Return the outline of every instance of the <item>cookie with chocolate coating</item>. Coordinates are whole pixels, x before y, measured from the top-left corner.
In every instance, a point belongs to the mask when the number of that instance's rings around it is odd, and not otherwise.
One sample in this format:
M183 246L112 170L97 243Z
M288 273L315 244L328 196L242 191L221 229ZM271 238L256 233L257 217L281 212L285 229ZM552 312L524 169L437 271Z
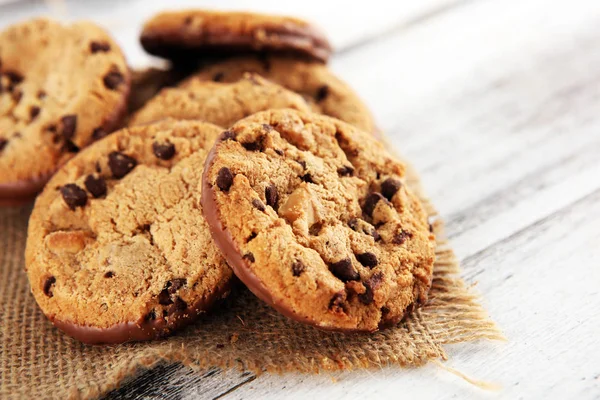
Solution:
M85 343L118 343L159 338L171 333L209 309L214 302L227 295L233 274L213 242L201 212L199 187L205 156L222 129L204 122L164 120L158 123L120 130L83 150L57 172L37 199L29 223L26 251L26 266L32 292L42 311L60 330Z
M156 15L145 24L141 37L142 46L151 54L177 60L182 58L230 55L251 52L288 53L326 62L333 49L324 34L315 26L298 18L243 12L223 12L203 10L186 10L184 11L166 12Z
M58 167L91 142L111 132L125 116L130 85L130 77L123 52L105 30L89 22L78 22L71 25L65 25L46 19L35 19L10 26L0 33L0 204L23 202L32 199Z
M418 199L404 183L404 165L393 158L374 137L334 118L290 110L270 110L258 113L236 123L224 133L208 155L203 175L202 204L213 238L237 276L260 298L288 317L328 330L371 332L399 321L415 306L426 301L432 278L435 238L429 231L426 213Z

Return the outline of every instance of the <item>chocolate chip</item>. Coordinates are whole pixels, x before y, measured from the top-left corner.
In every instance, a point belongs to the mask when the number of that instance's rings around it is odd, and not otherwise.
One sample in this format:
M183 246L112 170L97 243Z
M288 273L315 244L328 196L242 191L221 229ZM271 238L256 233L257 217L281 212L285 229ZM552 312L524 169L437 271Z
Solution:
M23 77L22 75L16 72L12 71L6 71L5 74L8 78L12 85L13 84L18 84L22 82L24 78Z
M392 243L395 244L401 245L402 244L406 241L406 239L412 238L412 233L402 230L399 231L401 232L396 233L392 240Z
M257 237L257 233L256 232L252 232L250 236L247 238L246 243L248 243L253 240Z
M222 81L224 77L224 73L223 72L219 72L214 75L212 80L215 82L220 82Z
M158 300L159 304L164 305L168 305L173 304L173 300L172 302L171 297L167 288L166 288L162 290L158 296Z
M266 209L263 203L258 199L253 199L252 201L252 205L257 209L260 211L264 212Z
M92 135L92 139L95 141L107 136L108 133L102 128L97 128L93 130Z
M184 24L187 25L191 24L193 20L191 16L189 16L184 19Z
M98 198L104 196L107 191L107 186L104 178L100 176L97 178L92 175L88 175L85 180L84 184L87 190L91 193L94 198Z
M104 274L104 278L110 278L114 277L114 273L111 271L109 271Z
M272 207L272 208L276 210L279 198L278 193L277 187L273 184L271 184L265 188L265 197L267 205Z
M283 150L279 149L274 149L275 153L281 156L285 155L284 154Z
M378 202L384 198L381 193L376 192L369 194L366 198L363 206L363 210L367 216L372 216L374 210Z
M262 138L254 142L242 143L242 145L246 150L251 151L263 151Z
M53 276L51 276L47 278L46 279L43 286L43 292L46 296L51 297L53 297L52 287L55 283L57 279Z
M168 281L165 288L168 290L169 294L174 294L182 287L186 284L187 280L184 278L178 278Z
M253 254L254 253L249 252L245 254L244 255L242 258L248 261L253 263L255 262L255 258Z
M432 232L434 231L433 226L431 222L428 222L428 228L430 233L434 233Z
M319 102L325 99L329 94L329 87L326 85L322 85L324 86L319 87L316 94L316 101Z
M117 70L111 70L104 76L103 80L105 87L111 90L116 90L120 84L122 84L125 80L123 75Z
M0 151L4 150L4 149L7 145L8 144L8 140L4 138L0 138Z
M92 41L90 44L90 49L92 53L102 52L106 52L110 51L110 44L106 42L100 42Z
M154 142L152 146L153 152L156 157L163 160L168 160L172 158L175 154L175 148L174 144L168 142L162 143Z
M359 280L360 278L359 274L353 267L350 259L346 258L334 263L329 264L329 269L331 273L339 279L344 282L355 280Z
M112 173L115 178L120 179L127 175L130 171L134 169L137 164L137 160L120 152L114 151L108 155L108 165Z
M321 223L315 223L309 227L309 234L314 236L318 236L320 233L323 227L323 224Z
M356 218L351 218L348 222L349 227L354 231L363 233L372 236L376 241L380 240L380 236L376 229L366 222L364 220L362 225L359 223L360 219Z
M296 260L292 265L292 270L293 276L297 277L301 275L306 269L306 265L301 261L300 260Z
M301 175L301 180L308 183L314 183L314 182L310 173L307 173L302 176Z
M392 178L387 178L381 185L381 194L386 198L391 201L395 193L401 188L402 184L400 180Z
M345 166L337 169L338 174L341 176L352 176L354 172L354 168L351 166Z
M60 190L62 196L65 202L71 210L75 210L77 206L78 207L82 207L86 205L87 201L87 195L85 191L81 188L75 184L67 184L61 187Z
M75 115L66 115L61 118L62 129L61 134L62 135L64 139L71 139L74 135L76 130L77 124L77 116Z
M334 312L338 313L341 312L345 312L345 308L344 304L346 296L344 292L339 292L335 294L334 295L330 301L329 305L329 309Z
M358 298L364 305L369 305L373 302L374 298L374 291L380 286L383 279L383 275L381 272L377 272L370 277L367 281L363 283L365 287L365 293L359 295Z
M226 167L222 167L218 172L216 180L216 185L223 191L228 191L231 186L233 183L233 175L230 170Z
M235 140L236 136L236 134L232 131L226 130L228 131L223 132L220 138L221 141L234 140Z
M36 106L32 106L29 111L31 121L35 120L39 114L41 110L40 107Z
M182 311L186 309L187 307L187 303L180 297L176 297L174 305L175 311Z
M64 150L71 153L75 153L79 152L80 148L76 145L70 140L66 140L63 147Z
M37 98L41 100L45 99L47 95L45 91L41 90L40 89L37 93Z
M384 306L381 309L382 316L383 315L385 315L389 314L391 310L388 307Z
M356 254L357 259L362 265L366 267L371 268L375 267L378 263L378 259L377 259L376 255L370 252L366 252L361 254Z

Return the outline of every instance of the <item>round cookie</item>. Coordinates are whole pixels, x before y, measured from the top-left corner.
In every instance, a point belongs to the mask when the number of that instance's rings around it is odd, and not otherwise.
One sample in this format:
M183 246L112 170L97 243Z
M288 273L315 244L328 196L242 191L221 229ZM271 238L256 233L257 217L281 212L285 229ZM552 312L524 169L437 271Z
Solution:
M351 124L366 132L373 133L377 131L372 115L367 107L350 87L334 75L326 66L319 63L285 57L267 56L247 56L205 65L193 76L182 82L181 86L191 85L195 81L200 80L204 81L209 80L220 82L231 82L236 81L247 72L256 73L305 97L315 112L331 116Z
M26 251L26 265L32 292L43 312L60 330L85 343L118 343L163 337L196 318L217 300L227 295L233 274L213 242L201 212L199 188L205 156L222 129L204 122L164 120L158 123L121 130L88 147L67 163L54 175L36 201L29 223Z
M223 127L227 127L239 120L257 112L269 109L284 108L291 108L303 111L310 111L309 107L301 96L266 80L257 75L245 74L240 80L232 83L226 83L203 81L195 81L181 88L170 88L164 89L132 117L129 124L134 125L155 121L168 117L179 119L196 119L216 124Z
M11 26L0 34L0 203L17 203L31 199L43 186L56 169L81 148L112 131L121 121L127 110L127 98L130 86L130 77L123 53L105 30L91 23L79 22L69 26L65 26L47 19L36 19Z
M288 317L329 330L354 331L373 331L401 320L413 307L426 301L432 278L435 238L429 231L426 213L418 199L403 183L404 166L392 157L375 138L345 123L328 117L289 110L268 110L239 121L222 135L207 157L203 178L202 204L213 238L237 276L260 298Z
M186 10L188 11L165 12L155 16L145 24L141 36L142 46L151 54L174 59L188 58L191 51L202 57L264 51L268 52L287 53L304 56L323 62L327 61L332 51L331 46L325 36L317 27L297 18L241 12L223 12L200 10Z

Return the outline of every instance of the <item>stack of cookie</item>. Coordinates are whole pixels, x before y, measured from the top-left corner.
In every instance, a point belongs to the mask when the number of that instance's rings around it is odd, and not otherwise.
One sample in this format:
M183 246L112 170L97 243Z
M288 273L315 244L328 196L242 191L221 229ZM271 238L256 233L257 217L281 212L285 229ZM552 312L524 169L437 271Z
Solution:
M435 242L422 206L403 181L404 165L393 157L374 136L376 130L370 112L350 88L325 66L332 49L321 32L299 19L242 13L190 11L159 14L145 25L141 40L147 52L170 59L174 68L167 78L154 74L136 80L148 86L133 85L121 51L104 31L86 22L67 27L42 19L15 25L0 35L0 200L5 203L23 202L40 190L30 219L25 262L33 294L43 312L60 329L84 343L113 343L162 338L214 308L243 282L255 295L289 318L326 330L372 332L397 323L416 306L424 303L431 284ZM108 134L118 124L128 126ZM181 80L181 71L194 71ZM158 89L167 82L176 86Z

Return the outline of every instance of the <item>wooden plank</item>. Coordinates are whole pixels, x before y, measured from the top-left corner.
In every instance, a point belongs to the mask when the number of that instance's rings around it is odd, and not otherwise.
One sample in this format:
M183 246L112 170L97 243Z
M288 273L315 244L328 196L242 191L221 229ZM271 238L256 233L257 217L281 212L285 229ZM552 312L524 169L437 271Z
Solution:
M225 371L213 368L203 372L196 371L178 364L164 364L143 373L126 383L120 388L108 394L105 399L136 399L143 398L147 399L158 398L164 399L179 398L204 398L217 399L227 395L238 387L255 379L254 374L232 370Z

